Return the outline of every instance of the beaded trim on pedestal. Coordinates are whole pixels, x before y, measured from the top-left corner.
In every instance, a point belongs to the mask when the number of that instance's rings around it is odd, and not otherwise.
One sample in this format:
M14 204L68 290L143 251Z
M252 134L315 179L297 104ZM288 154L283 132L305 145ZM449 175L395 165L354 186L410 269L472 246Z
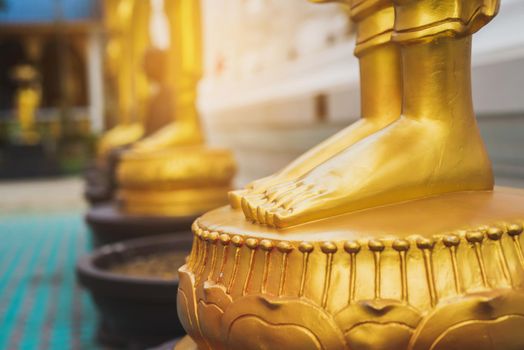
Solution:
M436 235L431 238L412 236L405 239L378 239L316 242L262 239L208 230L197 220L192 227L195 237L193 248L188 261L188 269L194 273L198 282L205 280L224 285L228 294L232 292L235 286L241 289L241 296L253 292L266 293L268 289L267 282L271 264L274 272L275 256L279 255L279 282L276 295L304 296L307 285L307 278L311 265L311 256L316 255L318 261L323 261L325 270L320 300L316 301L323 307L327 307L332 287L332 277L335 259L340 265L346 255L343 265L349 268L347 287L348 304L356 300L356 290L357 272L363 251L369 252L362 259L369 259L372 254L374 287L373 294L364 299L383 299L383 271L386 264L397 264L400 281L399 301L410 304L409 265L422 262L429 306L434 307L438 302L441 294L438 287L434 263L449 265L452 272L452 283L455 294L460 295L470 290L478 290L496 288L511 288L520 285L522 277L519 270L514 266L516 261L524 269L524 257L520 240L523 227L521 223L506 223L493 226L481 226L474 230L461 230L448 234ZM263 256L263 268L259 290L251 290L255 260L259 254ZM289 259L292 254L300 254L302 263L299 276L288 277ZM494 270L486 266L486 254L496 260L504 278L490 275ZM475 264L465 271L463 248L473 252ZM247 273L239 276L238 272L241 254L249 255ZM289 278L299 278L298 288L295 292L284 286ZM476 276L465 278L465 274L474 272ZM230 250L235 251L232 255L234 261L229 260ZM388 262L383 262L383 256L388 256ZM339 294L342 285L336 287ZM325 257L319 260L319 254Z

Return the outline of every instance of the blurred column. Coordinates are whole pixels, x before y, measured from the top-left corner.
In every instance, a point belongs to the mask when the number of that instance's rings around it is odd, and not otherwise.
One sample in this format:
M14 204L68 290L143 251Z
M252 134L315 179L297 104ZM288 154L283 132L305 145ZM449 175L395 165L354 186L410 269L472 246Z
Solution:
M104 98L103 69L102 61L103 51L103 47L102 36L99 28L95 28L89 32L87 46L87 67L88 89L89 115L91 123L91 131L95 133L101 133L104 129Z

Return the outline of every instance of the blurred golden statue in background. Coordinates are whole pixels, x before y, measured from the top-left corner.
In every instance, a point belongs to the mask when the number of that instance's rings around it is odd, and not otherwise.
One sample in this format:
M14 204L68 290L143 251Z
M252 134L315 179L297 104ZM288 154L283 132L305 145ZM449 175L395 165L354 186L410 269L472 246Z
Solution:
M105 25L108 37L106 53L106 76L108 80L107 97L110 116L117 116L117 124L103 135L99 141L96 166L87 172L88 184L85 195L94 203L110 200L117 185L116 170L124 152L128 151L119 182L122 207L132 213L151 215L166 215L166 207L171 207L173 193L164 196L161 190L167 187L178 189L181 185L186 191L177 197L184 203L189 200L205 203L204 197L195 196L186 188L191 182L191 173L201 177L191 187L204 181L207 203L202 210L197 210L203 203L182 211L187 214L196 210L198 214L227 202L227 194L234 171L234 162L228 150L209 150L205 148L196 105L197 84L201 76L200 11L197 3L174 0L112 0L105 3ZM196 146L195 151L177 157L177 162L182 164L176 170L176 174L183 173L183 179L173 173L173 158L178 156L170 150L178 146ZM194 162L201 163L199 175L191 169L195 168ZM153 195L155 205L150 204ZM143 191L148 187L152 192ZM182 170L187 166L191 170Z
M104 67L106 114L108 125L112 127L103 134L97 144L96 158L92 165L86 170L86 181L85 196L92 204L105 202L113 199L116 182L116 166L123 150L146 135L145 123L150 119L157 119L153 116L147 115L149 103L152 98L151 90L155 83L148 75L148 69L151 59L151 34L149 29L151 18L150 1L124 0L108 0L103 2L104 17L104 27L106 39ZM158 63L159 59L155 57L154 61Z
M202 62L200 6L198 1L186 0L172 0L164 2L165 12L174 16L169 29L171 46L167 60L174 64L166 65L166 71L157 73L173 80L165 85L173 86L172 95L160 94L152 106L158 109L169 103L174 103L175 120L151 135L137 142L123 154L118 170L118 200L124 212L131 214L138 214L158 216L188 216L197 215L227 203L227 193L231 188L231 183L236 170L234 161L231 151L207 147L204 142L196 104L197 86L202 74Z
M140 65L145 51L149 46L149 32L148 28L150 12L149 1L121 0L104 1L104 23L108 37L106 48L105 65L107 74L115 91L114 101L115 107L109 111L117 117L117 124L103 135L98 145L98 158L105 158L110 151L122 146L128 145L140 139L144 134L139 103L145 99L144 95L148 94L147 80Z
M199 4L176 0L167 0L164 6L166 12L174 16L170 30L172 46L172 53L167 57L169 61L174 63L172 69L164 72L165 76L172 80L174 88L172 98L176 107L176 120L163 128L153 135L142 140L133 146L133 153L159 151L175 146L199 145L204 143L199 121L198 113L196 108L197 86L202 74L202 60L200 14Z
M15 79L19 86L16 93L16 100L15 104L16 108L16 113L19 126L19 140L24 144L37 144L40 140L40 136L36 128L36 113L41 101L41 88L39 82L39 73L32 65L18 65L13 72L13 78Z
M498 13L499 0L343 0L357 26L356 56L360 59L362 119L302 156L280 172L230 194L231 207L221 207L198 218L193 225L194 243L187 263L179 271L178 315L188 334L175 349L412 349L524 349L524 337L519 331L524 325L524 257L523 246L524 194L516 189L493 189L492 168L476 124L471 95L471 36Z

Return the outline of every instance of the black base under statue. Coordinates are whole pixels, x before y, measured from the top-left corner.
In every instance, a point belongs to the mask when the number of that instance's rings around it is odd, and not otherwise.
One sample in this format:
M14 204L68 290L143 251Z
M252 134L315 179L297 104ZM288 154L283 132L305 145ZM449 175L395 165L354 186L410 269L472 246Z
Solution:
M85 182L84 196L89 203L93 205L112 200L117 186L116 171L122 155L130 146L123 146L115 149L109 153L104 161L99 161L93 160L86 169L84 174Z
M93 236L93 242L95 247L106 244L142 237L174 232L190 234L191 229L191 225L199 215L178 217L158 216L132 215L120 211L114 202L111 202L97 205L91 208L86 215L85 219L91 229Z
M30 178L54 176L61 175L60 166L56 157L48 152L43 144L28 145L22 144L9 144L0 148L0 179L9 179Z
M84 195L85 199L92 205L96 205L105 202L110 201L113 197L116 188L113 177L109 168L102 166L94 161L92 161L87 167L84 173L85 184Z

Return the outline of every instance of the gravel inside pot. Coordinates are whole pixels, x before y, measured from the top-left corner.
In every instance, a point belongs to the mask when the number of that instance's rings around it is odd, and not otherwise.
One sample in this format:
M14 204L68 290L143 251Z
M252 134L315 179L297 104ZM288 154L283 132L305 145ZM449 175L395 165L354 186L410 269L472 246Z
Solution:
M178 278L177 270L186 262L186 254L182 254L178 251L174 251L172 252L161 252L132 258L128 261L111 265L107 269L109 272L128 276L156 278L166 280L174 280Z
M98 296L104 296L137 301L141 300L145 302L175 302L178 288L178 268L184 264L192 245L192 235L178 234L169 234L126 241L104 246L99 248L90 254L79 259L77 266L78 278L82 285Z

